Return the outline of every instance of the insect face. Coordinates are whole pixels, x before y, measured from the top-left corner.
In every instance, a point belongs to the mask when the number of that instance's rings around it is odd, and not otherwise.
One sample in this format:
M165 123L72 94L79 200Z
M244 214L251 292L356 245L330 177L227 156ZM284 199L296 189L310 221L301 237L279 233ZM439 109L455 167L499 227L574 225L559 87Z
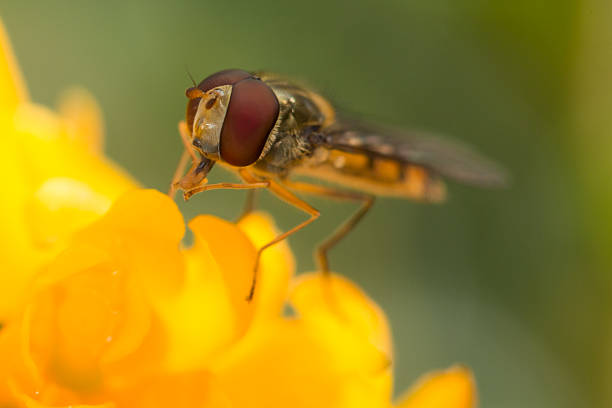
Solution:
M232 85L224 85L212 89L202 94L199 98L199 102L193 119L193 123L191 128L192 142L194 146L205 157L212 160L220 160L220 139L223 126L230 100L232 89Z

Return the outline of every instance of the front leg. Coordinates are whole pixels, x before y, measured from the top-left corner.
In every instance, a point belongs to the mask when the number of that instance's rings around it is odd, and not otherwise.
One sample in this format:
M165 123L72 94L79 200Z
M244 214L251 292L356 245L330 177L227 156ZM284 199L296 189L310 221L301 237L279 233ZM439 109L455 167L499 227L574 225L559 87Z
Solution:
M187 200L193 196L194 194L210 190L221 189L234 189L234 190L268 188L270 187L270 182L266 180L247 183L219 183L207 185L202 184L207 180L205 180L198 185L190 189L185 189L184 195L184 199Z
M173 176L168 195L173 198L178 188L184 188L183 185L191 189L202 182L202 178L198 179L195 174L191 176L189 176L197 167L199 160L195 150L191 142L189 130L185 122L181 121L178 126L179 133L184 146L184 150L178 164ZM192 165L188 172L183 177L184 170L190 157L192 161Z

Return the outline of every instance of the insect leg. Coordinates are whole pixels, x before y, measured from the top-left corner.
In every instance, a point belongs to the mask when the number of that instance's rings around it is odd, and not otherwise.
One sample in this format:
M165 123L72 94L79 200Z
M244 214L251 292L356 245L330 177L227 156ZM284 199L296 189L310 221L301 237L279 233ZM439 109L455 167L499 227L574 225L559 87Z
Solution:
M285 239L314 221L320 216L320 212L306 202L296 196L282 185L274 180L268 180L269 184L269 190L279 198L288 203L307 213L310 217L287 231L279 235L272 240L261 247L257 252L251 287L250 291L247 297L247 301L251 301L253 297L256 284L258 267L262 252L273 245ZM246 170L239 171L241 176L246 182L252 183L256 182L258 178Z
M361 220L373 205L375 197L370 195L352 191L338 190L308 183L285 180L284 184L293 190L303 192L309 194L324 196L344 200L359 201L363 203L356 212L342 224L339 227L333 234L317 247L316 252L316 259L320 269L325 275L329 275L329 271L328 251L332 248L348 234Z
M184 171L190 156L188 150L184 149L176 169L173 176L170 186L168 194L172 199L177 191L178 183L184 173Z
M187 164L188 158L191 157L192 161L192 168L188 171L190 172L194 170L199 160L195 151L190 141L188 129L186 124L184 121L180 121L178 127L180 136L185 148L182 154L172 179L168 195L172 198L176 192L178 185L178 183L184 173L184 170Z
M243 183L220 183L205 185L200 185L185 191L184 194L184 199L187 200L192 196L197 193L211 190L220 189L247 189L270 188L270 181L266 180L258 181Z

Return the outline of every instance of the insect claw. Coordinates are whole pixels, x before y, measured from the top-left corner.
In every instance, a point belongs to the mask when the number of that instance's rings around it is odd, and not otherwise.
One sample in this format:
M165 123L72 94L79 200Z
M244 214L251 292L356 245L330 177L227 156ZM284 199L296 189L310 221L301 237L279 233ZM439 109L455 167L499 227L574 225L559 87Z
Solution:
M253 284L250 289L249 293L246 297L245 300L250 303L253 299L254 297L255 285Z

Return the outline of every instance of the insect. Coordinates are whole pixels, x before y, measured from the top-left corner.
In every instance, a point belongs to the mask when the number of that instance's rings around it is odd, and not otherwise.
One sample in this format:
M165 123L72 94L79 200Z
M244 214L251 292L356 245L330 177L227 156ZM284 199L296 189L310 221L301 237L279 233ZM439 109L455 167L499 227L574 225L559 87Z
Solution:
M373 205L375 195L390 196L440 203L445 197L444 177L468 184L486 187L499 186L505 183L505 174L498 166L460 144L448 140L411 133L380 129L338 117L332 105L318 93L277 75L232 69L218 72L206 78L197 85L186 90L188 101L185 121L179 124L180 135L185 148L174 176L170 191L171 196L180 188L186 200L196 193L216 189L249 189L246 211L251 210L254 189L267 189L279 198L307 213L309 218L281 234L258 250L254 268L251 288L247 300L252 300L256 284L259 259L263 251L303 228L319 217L320 212L295 193L301 193L361 202L359 209L316 249L316 258L321 271L329 273L328 251L352 230ZM226 166L236 172L242 182L207 184L207 175L216 163ZM337 188L294 180L292 175L303 175L332 182L345 188ZM190 158L192 166L185 172Z

